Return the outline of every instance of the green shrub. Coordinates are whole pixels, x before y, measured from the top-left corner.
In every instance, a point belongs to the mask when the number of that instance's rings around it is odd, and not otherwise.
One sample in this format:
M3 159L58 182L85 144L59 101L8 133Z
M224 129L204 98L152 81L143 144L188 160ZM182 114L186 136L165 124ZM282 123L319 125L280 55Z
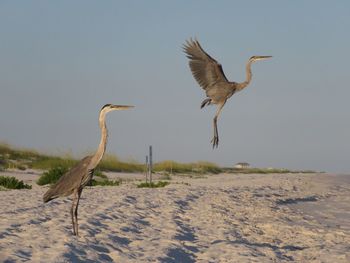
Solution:
M136 186L139 188L157 188L164 187L170 184L169 182L163 181L158 181L157 183L151 182L152 183L148 182L141 183Z
M23 171L27 169L26 166L22 165L18 165L17 168L18 169Z
M88 184L88 186L116 186L120 185L121 181L117 181L109 180L108 177L99 170L95 170L94 173L94 177L97 177L98 180L92 179Z
M62 167L58 166L53 168L48 171L43 173L38 180L37 183L39 185L53 184L57 182L59 178L65 174L69 169L66 167ZM108 180L108 177L100 171L98 170L94 172L94 175L102 179L98 180L92 179L88 184L88 186L94 186L98 185L103 186L116 186L120 184L120 181L114 181Z
M108 179L107 175L103 174L102 171L98 170L95 170L94 172L94 176L96 176L104 179Z
M67 167L63 167L59 166L53 168L48 171L43 173L38 180L37 183L39 185L53 184L57 182L60 177L65 174L68 170L68 168Z
M14 177L0 176L0 186L2 186L9 189L32 189L32 186L30 185L24 184L24 183L21 179L21 181L18 180Z

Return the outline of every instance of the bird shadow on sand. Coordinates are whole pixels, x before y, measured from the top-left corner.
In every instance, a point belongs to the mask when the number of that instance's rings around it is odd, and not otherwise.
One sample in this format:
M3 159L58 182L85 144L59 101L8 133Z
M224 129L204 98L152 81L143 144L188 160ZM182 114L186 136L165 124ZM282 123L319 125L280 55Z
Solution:
M113 260L110 256L110 253L118 251L119 253L123 253L123 250L127 248L132 241L122 234L116 232L113 228L115 219L112 217L103 213L98 213L80 225L80 234L83 234L83 239L77 239L68 245L69 249L64 255L65 260L68 262L113 262ZM118 231L125 232L130 232L135 234L139 234L141 233L137 224L144 224L144 222L131 222L128 226L121 227ZM96 260L86 261L86 257L91 259L91 255L95 255L94 258L99 258ZM101 241L96 243L96 239Z
M68 262L90 262L88 263L97 262L113 262L113 259L109 255L111 252L116 250L121 251L118 247L124 246L130 243L128 239L112 235L109 235L110 242L97 243L91 244L92 243L77 240L77 241L65 245L69 249L63 255L64 260ZM97 259L88 259L90 254L95 254Z
M176 247L178 248L173 248L169 249L167 254L165 258L159 258L160 262L169 263L175 263L179 262L186 263L191 263L195 262L195 258L190 254L180 247Z
M303 202L315 202L319 200L319 197L315 195L311 196L310 196L299 198L290 198L277 200L276 203L278 205L286 205L295 204Z
M190 243L194 244L197 239L195 233L194 229L192 229L189 225L185 223L181 217L181 215L185 214L189 207L191 202L195 201L199 197L194 195L188 195L184 200L180 200L174 201L177 207L177 211L174 217L174 221L178 228L177 232L174 237L175 240L181 241L182 245L181 247L173 247L168 250L166 256L159 259L161 262L172 263L181 262L185 263L189 263L196 262L195 257L195 253L199 251L195 245L189 245Z
M20 260L24 262L25 261L30 261L32 257L32 252L30 251L26 251L25 247L24 249L20 249L16 251L15 251L14 255L16 255L19 259L20 257ZM9 260L5 260L4 262L16 262L18 261L7 259Z
M73 243L69 243L71 244L66 244L66 247L68 247L68 251L63 254L63 258L68 262L88 262L92 263L93 261L86 258L87 254L85 249L81 247L79 248Z
M113 262L113 260L109 254L113 251L118 251L121 253L123 252L121 248L127 246L132 242L128 238L122 237L115 234L108 234L108 238L102 242L95 243L91 243L87 241L83 241L78 239L65 245L68 249L63 255L64 260L68 262L86 262L90 263L95 262ZM92 253L97 260L88 259Z
M286 253L294 251L301 251L308 248L309 247L305 247L293 245L278 246L270 243L261 242L263 243L256 242L252 242L242 237L238 237L237 239L232 241L226 240L218 240L214 241L211 243L212 245L221 243L225 243L234 246L241 245L249 249L251 256L263 256L264 254L265 253L259 251L259 248L263 249L268 248L266 249L271 249L275 254L277 259L279 260L290 261L294 262L294 258L288 255L286 255Z
M118 236L119 235L111 234L109 235L108 236L109 240L113 242L113 245L114 243L117 247L120 246L126 246L130 244L131 242L131 240L127 238Z

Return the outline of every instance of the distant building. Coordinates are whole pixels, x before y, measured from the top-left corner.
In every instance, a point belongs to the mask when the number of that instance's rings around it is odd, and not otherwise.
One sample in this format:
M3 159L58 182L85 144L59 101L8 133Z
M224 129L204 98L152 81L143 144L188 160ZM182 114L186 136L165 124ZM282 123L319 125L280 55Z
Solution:
M234 168L242 169L247 168L249 168L250 164L245 162L240 162L236 164L235 163Z

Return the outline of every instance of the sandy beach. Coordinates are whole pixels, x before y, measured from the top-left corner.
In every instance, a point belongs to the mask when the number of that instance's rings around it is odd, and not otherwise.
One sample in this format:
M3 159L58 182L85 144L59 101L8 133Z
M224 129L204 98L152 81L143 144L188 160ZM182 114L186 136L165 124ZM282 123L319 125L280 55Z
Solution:
M73 237L71 229L71 221L69 211L71 204L71 198L57 199L44 205L41 198L48 187L35 186L30 190L20 190L0 191L0 262L202 262L350 262L350 175L310 174L234 175L230 174L205 175L200 178L173 176L170 185L159 189L137 189L133 178L142 178L142 175L123 175L121 177L131 180L117 187L88 187L84 189L79 208L79 223L80 237ZM29 174L9 173L32 184L36 179L36 173ZM109 174L110 177L117 178L119 174Z

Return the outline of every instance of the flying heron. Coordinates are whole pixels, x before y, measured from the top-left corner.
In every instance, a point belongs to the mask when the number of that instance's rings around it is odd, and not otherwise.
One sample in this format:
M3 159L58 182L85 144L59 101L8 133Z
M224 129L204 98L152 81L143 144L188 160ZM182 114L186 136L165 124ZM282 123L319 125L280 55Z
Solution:
M73 229L73 234L78 236L78 208L79 202L83 188L89 183L92 178L94 170L101 160L104 154L106 148L108 133L107 127L106 126L105 117L108 112L116 110L125 110L130 108L134 106L131 106L106 104L101 108L99 115L99 124L101 131L101 138L100 143L97 150L95 154L91 156L87 156L84 158L77 164L73 167L65 174L53 185L50 188L43 196L43 200L45 203L59 197L70 196L68 195L74 194L74 196L71 208L71 214Z
M184 51L189 59L190 59L189 64L192 74L200 86L205 90L207 98L201 103L201 108L207 105L213 104L217 104L218 106L213 122L214 130L214 135L211 141L214 149L218 147L219 140L217 124L217 120L226 102L232 95L248 86L252 78L251 65L254 62L270 58L273 56L252 56L248 61L246 65L246 79L244 82L240 83L228 81L224 73L221 65L213 58L205 52L198 41L190 39L186 41L183 47Z

